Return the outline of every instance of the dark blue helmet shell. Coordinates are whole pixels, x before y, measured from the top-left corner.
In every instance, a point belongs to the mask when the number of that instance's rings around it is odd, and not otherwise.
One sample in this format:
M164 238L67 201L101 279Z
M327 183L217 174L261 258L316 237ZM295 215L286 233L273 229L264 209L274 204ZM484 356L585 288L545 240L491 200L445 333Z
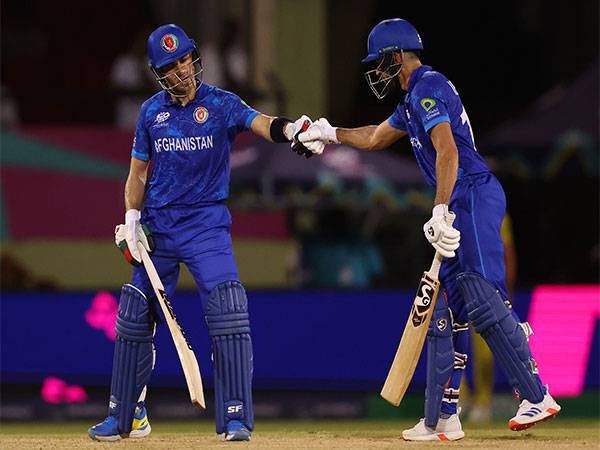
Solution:
M154 69L159 69L175 61L196 50L196 46L193 40L189 38L183 29L173 24L167 24L159 27L150 34L147 44L147 49L150 67Z
M368 37L368 55L361 61L364 63L376 60L380 58L386 53L391 51L414 50L423 50L423 45L420 37L414 26L404 19L395 18L382 21L373 28Z

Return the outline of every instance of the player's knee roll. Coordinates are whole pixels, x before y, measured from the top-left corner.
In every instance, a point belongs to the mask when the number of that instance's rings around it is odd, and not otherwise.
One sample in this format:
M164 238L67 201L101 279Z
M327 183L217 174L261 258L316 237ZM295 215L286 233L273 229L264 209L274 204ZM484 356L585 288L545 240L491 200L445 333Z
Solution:
M210 292L205 313L210 336L216 336L245 333L250 333L248 309L248 303L245 291L242 285L239 281L227 281L218 285Z
M470 272L465 272L457 275L457 285L464 299L469 319L477 333L482 333L500 321L507 316L511 314L509 310L495 287L491 283L478 273Z
M154 329L154 321L147 299L141 291L132 285L126 283L122 288L116 324L116 334L126 340L134 342L151 342L153 337Z

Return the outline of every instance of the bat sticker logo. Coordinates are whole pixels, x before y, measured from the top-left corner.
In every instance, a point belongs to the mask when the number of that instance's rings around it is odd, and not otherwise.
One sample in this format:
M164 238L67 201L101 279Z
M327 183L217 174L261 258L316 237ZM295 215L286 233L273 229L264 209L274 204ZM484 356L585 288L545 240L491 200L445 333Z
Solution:
M428 310L430 309L433 296L435 289L432 285L428 284L427 280L423 279L418 289L417 294L411 314L411 319L414 326L417 327L423 324L427 315Z
M186 343L188 348L193 351L193 350L187 338L183 329L178 322L171 304L164 290L158 289L159 292L164 302L171 317L181 332L182 335Z
M429 293L429 287L426 285L422 285L421 288L420 297L418 297L422 306L427 306L430 304L431 300Z

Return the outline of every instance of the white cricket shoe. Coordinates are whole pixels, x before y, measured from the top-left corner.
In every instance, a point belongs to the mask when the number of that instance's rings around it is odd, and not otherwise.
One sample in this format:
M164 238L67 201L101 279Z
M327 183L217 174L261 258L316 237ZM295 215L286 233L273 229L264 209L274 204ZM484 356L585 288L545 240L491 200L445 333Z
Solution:
M515 416L509 420L508 427L514 431L520 431L531 427L539 423L553 418L560 412L561 408L559 404L555 401L549 393L547 385L546 388L546 393L541 403L533 404L525 399L520 403L518 410Z
M413 441L452 441L462 439L465 435L462 429L458 414L454 414L447 418L440 418L435 429L427 427L422 418L413 428L402 431L402 436L404 440Z

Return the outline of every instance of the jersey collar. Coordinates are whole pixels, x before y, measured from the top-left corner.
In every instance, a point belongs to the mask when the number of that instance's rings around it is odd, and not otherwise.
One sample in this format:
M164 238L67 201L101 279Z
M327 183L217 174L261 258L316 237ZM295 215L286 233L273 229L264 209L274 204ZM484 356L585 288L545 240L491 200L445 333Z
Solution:
M413 89L417 82L421 79L425 72L432 70L432 66L423 65L414 70L410 76L408 88L408 93L410 93Z

